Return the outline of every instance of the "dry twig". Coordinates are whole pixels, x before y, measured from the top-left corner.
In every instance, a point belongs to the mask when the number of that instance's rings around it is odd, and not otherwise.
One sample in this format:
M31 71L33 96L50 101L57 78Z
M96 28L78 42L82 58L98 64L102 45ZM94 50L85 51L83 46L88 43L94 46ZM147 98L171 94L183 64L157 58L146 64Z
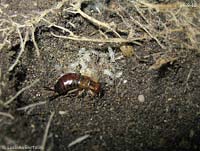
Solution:
M83 37L75 36L67 36L57 35L52 32L51 33L54 37L66 39L78 41L85 41L90 42L105 43L125 43L130 42L138 44L139 43L135 41L139 40L143 40L149 38L146 36L136 38L128 39L121 38L117 38L99 39Z
M86 135L80 137L71 142L68 146L68 148L77 144L83 141L89 137L91 135L86 134Z
M6 106L10 104L12 102L22 93L26 90L30 88L38 82L39 82L39 79L35 80L34 82L27 86L23 88L15 94L16 95L12 97L6 102L3 104Z
M114 29L113 28L111 25L105 22L100 21L88 15L81 10L81 3L83 2L79 1L74 5L75 4L71 4L72 8L69 9L65 9L65 11L77 14L79 14L84 18L91 22L92 23L96 26L106 29L113 32L117 37L121 37L119 33L116 33L118 32Z
M61 8L68 0L62 0L62 1L57 3L57 5L49 9L45 10L38 15L33 17L30 19L25 21L24 24L16 23L18 22L13 21L11 17L6 14L2 12L2 15L6 16L9 19L1 19L0 27L4 27L4 23L9 24L9 27L0 29L0 32L4 32L1 34L5 35L3 37L3 43L0 43L0 49L2 49L6 44L11 42L8 40L8 36L9 36L13 33L17 32L19 36L20 40L20 48L21 48L17 58L14 63L15 64L12 64L8 70L9 72L12 71L19 61L19 60L21 56L24 51L26 43L29 37L28 37L30 32L31 36L31 39L33 42L37 56L39 57L40 56L40 52L37 44L35 38L35 28L44 18L47 14L52 13L56 10ZM25 37L23 40L22 36L22 32L21 34L22 29L25 29Z
M42 101L42 102L35 103L22 107L21 107L16 110L22 110L26 111L31 108L34 108L36 106L46 104L46 101Z
M19 28L17 26L17 31L19 35L20 39L20 43L21 41L20 46L21 48L16 60L15 61L9 68L8 72L9 70L9 72L12 71L17 64L22 54L25 50L25 46L28 39L29 32L27 31L26 30L25 38L23 39Z
M7 117L8 117L13 120L14 118L10 113L0 112L0 115Z
M32 24L31 26L31 34L32 38L31 36L35 49L35 50L37 54L37 56L40 56L40 51L37 44L35 40L35 28Z
M46 140L47 142L47 137L50 126L52 120L55 113L56 112L52 112L49 118L45 131L42 142L41 147L41 151L44 151L45 150Z

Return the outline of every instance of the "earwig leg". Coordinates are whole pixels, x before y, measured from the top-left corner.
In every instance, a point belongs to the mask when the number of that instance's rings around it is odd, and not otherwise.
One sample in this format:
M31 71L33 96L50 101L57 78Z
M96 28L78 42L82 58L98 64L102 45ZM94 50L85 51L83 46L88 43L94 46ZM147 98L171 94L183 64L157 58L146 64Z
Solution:
M90 96L94 97L96 94L91 90L88 91L88 92Z
M67 92L69 93L66 94L70 94L75 93L80 90L78 89L74 89Z
M73 97L71 96L76 97L74 96L79 97L82 95L84 95L82 94L86 91L83 89L75 89L73 90L68 92L68 96L69 96Z
M77 96L79 89L73 89L75 90L68 91L67 96L69 96L73 97Z
M81 90L79 90L77 94L78 97L84 95L82 94L86 91L83 89Z

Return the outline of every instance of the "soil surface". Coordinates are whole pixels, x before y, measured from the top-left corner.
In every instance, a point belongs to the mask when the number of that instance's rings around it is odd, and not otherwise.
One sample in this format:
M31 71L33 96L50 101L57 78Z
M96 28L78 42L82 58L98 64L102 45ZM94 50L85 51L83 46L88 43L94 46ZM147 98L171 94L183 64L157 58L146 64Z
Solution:
M58 35L69 36L65 32L55 27L51 27L43 22L39 22L35 27L35 36L40 52L40 57L37 56L32 39L28 40L25 46L25 50L14 69L8 73L8 68L12 65L20 51L20 39L17 33L10 36L11 46L2 49L0 53L1 67L0 79L1 85L1 102L0 111L11 114L12 118L0 115L0 150L7 150L15 146L20 151L19 147L40 147L43 141L46 127L52 113L54 113L48 131L45 146L45 150L57 150L64 151L66 150L81 151L92 150L90 151L122 150L126 151L137 150L200 150L200 141L200 68L199 47L195 47L190 43L191 47L187 47L183 44L188 42L187 34L181 32L172 34L171 40L177 39L181 41L176 42L164 39L166 35L159 39L164 47L163 49L154 38L138 40L137 43L129 43L124 45L131 45L134 49L134 54L130 57L124 56L120 50L120 46L125 43L106 43L72 40L65 39L52 36L52 32ZM94 55L92 67L99 69L97 73L99 81L102 85L103 95L92 97L88 93L78 96L63 95L49 102L49 97L55 94L53 92L45 90L44 86L53 87L60 74L69 72L68 66L80 59L80 50L84 48L87 51L93 51L110 56L105 59L110 68L115 76L114 78L103 73L103 68L99 66L98 57ZM135 8L131 1L92 1L84 2L81 7L82 11L96 19L109 23L113 22L121 27L121 29L128 29L129 25L134 29L132 35L139 37L147 33L137 25L133 25L128 21L129 17L124 17L126 21L130 25L120 24L122 20L115 12L105 9L105 7L111 9L119 5L126 9L134 18L142 23L147 24L141 18L141 14L135 13ZM100 31L97 26L93 24L78 14L69 13L63 10L65 8L70 7L69 2L61 7L62 11L58 10L46 16L48 20L55 23L60 26L70 29L74 34L96 39L100 35L103 37L112 38L117 36L109 31L104 30ZM36 1L30 0L23 0L7 1L1 0L2 10L9 15L16 15L17 16L15 21L21 23L29 17L36 15L43 11L53 7L61 1L56 0L50 1L40 0ZM154 20L153 15L162 22L168 20L168 14L153 10L150 12L141 9L147 19ZM37 83L22 93L7 106L2 105L19 91L32 83L35 79L40 79ZM115 56L115 61L111 62L111 57L107 48L111 48ZM26 109L21 108L36 103L42 104ZM83 140L71 146L69 144L79 139L83 138ZM121 30L120 34L123 38L129 35ZM164 24L169 28L173 28L174 24L169 22L169 24ZM23 38L25 35L25 28L20 28ZM194 19L194 24L199 25L200 21ZM80 68L77 67L74 71L78 73ZM165 62L166 58L175 58ZM116 76L117 73L123 73L119 77ZM198 35L195 43L199 43ZM27 14L31 14L30 16L23 18ZM200 14L196 14L197 19ZM158 28L154 30L163 30Z

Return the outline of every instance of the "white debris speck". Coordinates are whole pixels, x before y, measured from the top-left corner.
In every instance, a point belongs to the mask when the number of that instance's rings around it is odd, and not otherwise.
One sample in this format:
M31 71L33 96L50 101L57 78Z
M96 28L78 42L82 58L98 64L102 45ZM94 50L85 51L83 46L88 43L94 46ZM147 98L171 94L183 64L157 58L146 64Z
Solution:
M189 137L192 138L195 134L195 132L192 128L190 131Z
M81 65L81 69L84 70L88 67L88 66L84 60L82 58L79 63Z
M91 50L91 53L97 56L99 55L99 52L94 50Z
M145 99L144 95L138 95L138 101L142 103L146 100Z
M58 64L55 64L55 69L57 70L61 70L62 68L62 66Z
M124 72L120 71L116 73L115 76L116 78L120 78L122 75L123 73Z
M33 2L33 5L36 6L37 6L37 2Z
M55 133L55 138L58 138L60 136L56 134Z
M90 62L91 61L91 57L89 56L92 55L88 52L84 54L83 57L85 61Z
M116 56L119 56L119 54L115 53L111 47L108 47L108 51L106 52L99 51L92 49L86 50L88 49L82 48L78 51L78 55L76 59L69 64L68 67L67 72L78 72L84 75L91 77L93 80L98 81L103 81L112 85L114 80L121 77L123 73L120 69L117 63Z
M80 48L79 53L79 55L84 54L86 50L85 48Z
M109 70L108 69L104 69L103 74L108 76L112 78L113 79L114 78L114 74Z
M59 111L59 114L62 115L66 114L68 112L64 111Z
M125 80L124 79L123 84L125 84L129 81Z
M115 54L112 48L110 47L108 47L109 55L111 62L115 62Z
M103 140L103 136L101 134L99 138L101 139L99 140Z
M76 139L69 144L68 147L70 147L82 142L83 141L89 137L90 135L87 134L87 135L82 136Z
M68 68L71 70L74 70L79 64L79 62L75 61L77 62L74 62L70 64L69 64Z
M172 98L168 98L168 101L172 101Z

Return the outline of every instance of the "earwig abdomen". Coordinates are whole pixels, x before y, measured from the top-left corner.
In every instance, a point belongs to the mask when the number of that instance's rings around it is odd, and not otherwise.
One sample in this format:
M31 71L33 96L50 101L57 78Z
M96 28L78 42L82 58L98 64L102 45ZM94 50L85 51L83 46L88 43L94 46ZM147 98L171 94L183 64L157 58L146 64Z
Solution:
M61 77L57 82L54 87L55 91L56 92L61 95L65 94L69 91L77 88L78 86L79 81L80 77L80 75L75 73L68 73L70 74L66 74Z

